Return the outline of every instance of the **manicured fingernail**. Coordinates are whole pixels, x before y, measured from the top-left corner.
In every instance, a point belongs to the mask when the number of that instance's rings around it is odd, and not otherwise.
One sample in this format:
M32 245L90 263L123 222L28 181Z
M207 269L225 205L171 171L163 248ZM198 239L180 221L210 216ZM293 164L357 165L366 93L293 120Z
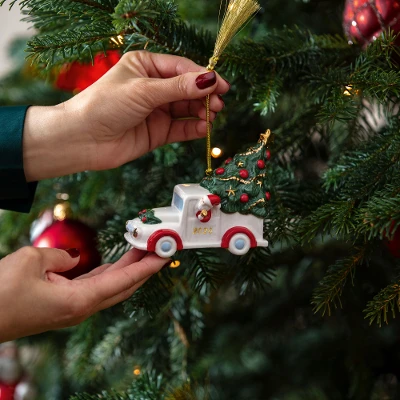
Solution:
M221 101L223 105L223 109L225 107L225 103L221 95L218 94L218 97Z
M213 71L212 71L199 75L196 79L196 84L199 89L204 89L208 88L212 86L216 83L216 73Z
M225 82L229 85L229 89L231 86L230 82L223 78Z
M80 256L80 252L79 249L75 248L70 248L65 250L71 257L72 258L76 258Z

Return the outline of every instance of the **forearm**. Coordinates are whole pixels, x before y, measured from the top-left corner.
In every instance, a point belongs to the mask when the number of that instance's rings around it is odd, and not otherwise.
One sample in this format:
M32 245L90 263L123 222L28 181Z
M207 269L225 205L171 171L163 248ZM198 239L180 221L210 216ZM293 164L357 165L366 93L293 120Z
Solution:
M61 105L45 107L33 106L28 109L26 116L23 135L23 157L25 176L28 182L61 176L81 171L86 170L91 161L88 160L89 146L87 136L83 135L78 116L74 119L72 115L68 117L62 104Z

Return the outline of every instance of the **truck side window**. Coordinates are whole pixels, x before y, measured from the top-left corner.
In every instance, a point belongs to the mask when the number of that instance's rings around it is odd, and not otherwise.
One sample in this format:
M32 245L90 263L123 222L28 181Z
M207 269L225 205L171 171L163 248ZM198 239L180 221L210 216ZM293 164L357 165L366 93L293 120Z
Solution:
M173 204L180 212L181 210L182 212L184 203L182 198L176 193L174 193L173 200Z

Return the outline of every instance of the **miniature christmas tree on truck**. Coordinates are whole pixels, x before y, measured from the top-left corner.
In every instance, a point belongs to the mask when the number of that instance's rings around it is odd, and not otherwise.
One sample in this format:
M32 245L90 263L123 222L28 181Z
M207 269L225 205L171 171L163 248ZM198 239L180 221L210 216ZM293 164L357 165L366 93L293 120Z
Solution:
M270 153L267 147L270 130L261 135L257 145L249 149L244 153L240 153L226 160L223 167L217 168L211 175L204 178L200 184L180 184L175 186L171 206L140 211L138 218L126 222L127 232L124 237L133 246L139 249L156 252L159 256L167 258L173 256L177 250L199 248L209 248L216 247L227 248L232 253L238 255L246 254L250 248L259 246L267 247L268 243L263 237L263 219L266 215L266 204L270 198L266 185L266 164L270 157Z

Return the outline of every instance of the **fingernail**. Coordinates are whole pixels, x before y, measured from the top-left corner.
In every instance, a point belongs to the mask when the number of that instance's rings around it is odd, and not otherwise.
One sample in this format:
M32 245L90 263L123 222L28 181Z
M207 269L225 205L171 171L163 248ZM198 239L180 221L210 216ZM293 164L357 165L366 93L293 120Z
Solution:
M218 97L221 101L223 105L223 109L225 107L225 103L221 95L219 94L218 93Z
M71 257L72 258L76 258L80 256L80 252L79 249L75 248L70 248L65 250Z
M199 89L204 89L208 88L212 86L216 83L216 73L213 71L212 71L199 75L196 79L196 84Z
M229 89L231 86L230 82L223 78L223 80L229 85Z

